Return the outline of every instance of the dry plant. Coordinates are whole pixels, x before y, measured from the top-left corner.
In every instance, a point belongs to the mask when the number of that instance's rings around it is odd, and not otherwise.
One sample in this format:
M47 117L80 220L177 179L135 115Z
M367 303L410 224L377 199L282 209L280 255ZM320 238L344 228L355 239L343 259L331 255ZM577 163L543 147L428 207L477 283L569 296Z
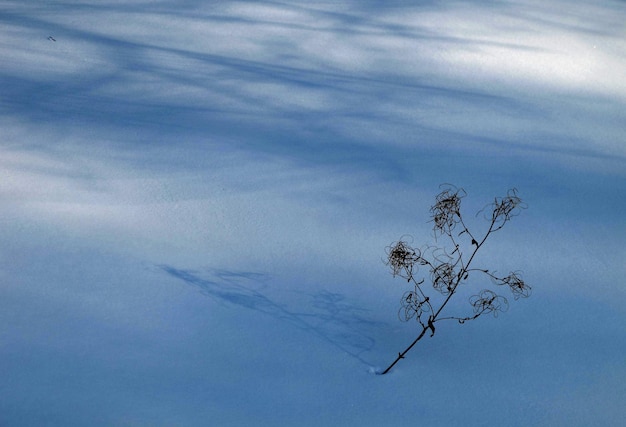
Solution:
M396 358L381 374L386 374L430 331L431 338L435 333L435 323L446 320L453 320L464 323L490 313L497 317L498 313L507 311L509 304L506 298L489 289L484 289L469 297L469 303L473 310L470 315L442 315L452 296L459 294L471 275L489 279L494 289L501 287L509 288L515 299L530 297L531 287L525 283L519 271L514 271L502 277L492 270L474 267L476 255L491 235L500 229L526 206L518 196L516 188L509 190L506 196L496 199L476 214L485 217L489 225L485 234L474 234L468 227L461 213L461 201L466 195L465 190L451 185L444 185L430 210L435 238L445 237L450 246L429 246L422 250L411 246L407 241L401 240L388 246L386 264L391 268L393 276L405 279L414 286L402 296L399 317L404 321L415 319L421 328L419 335L404 351L400 352ZM428 278L434 292L429 296L425 278L415 279L420 268L428 271Z

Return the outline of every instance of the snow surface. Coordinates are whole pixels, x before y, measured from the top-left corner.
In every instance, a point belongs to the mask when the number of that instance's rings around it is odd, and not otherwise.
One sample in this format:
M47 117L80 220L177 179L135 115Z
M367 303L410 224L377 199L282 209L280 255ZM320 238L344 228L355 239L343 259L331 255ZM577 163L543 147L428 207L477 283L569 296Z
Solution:
M0 1L0 425L5 426L483 426L618 426L626 415L626 246L626 9L623 1L308 1L29 1ZM416 336L415 325L399 322L396 311L407 283L392 278L382 262L385 246L409 233L418 244L433 242L427 209L444 181L465 187L467 215L478 228L483 223L472 214L513 186L530 206L487 244L479 262L498 271L521 270L534 289L531 299L513 302L507 314L462 325L441 323L434 338L426 338L387 376L371 374L387 364Z

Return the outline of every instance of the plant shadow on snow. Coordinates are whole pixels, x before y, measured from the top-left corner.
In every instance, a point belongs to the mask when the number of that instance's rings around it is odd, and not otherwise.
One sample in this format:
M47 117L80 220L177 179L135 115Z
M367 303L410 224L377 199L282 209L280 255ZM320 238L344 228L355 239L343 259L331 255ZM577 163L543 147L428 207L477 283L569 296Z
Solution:
M226 303L241 308L259 312L280 320L317 337L365 365L371 369L372 365L364 359L363 355L374 348L376 342L370 333L373 328L382 327L384 323L369 319L364 314L365 310L352 303L343 295L339 293L322 290L313 294L305 294L308 301L305 307L292 307L270 296L268 292L264 292L264 283L269 279L267 275L251 272L210 269L203 273L192 270L161 265L158 267L171 276L199 289L206 296L220 303Z

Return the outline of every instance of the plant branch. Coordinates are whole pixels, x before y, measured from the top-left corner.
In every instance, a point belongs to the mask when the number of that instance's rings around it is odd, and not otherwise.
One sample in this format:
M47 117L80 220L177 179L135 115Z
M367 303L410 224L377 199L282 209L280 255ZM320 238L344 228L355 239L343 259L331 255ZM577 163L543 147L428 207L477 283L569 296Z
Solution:
M434 324L440 320L455 320L461 323L475 319L485 313L493 313L494 316L508 309L508 302L506 298L486 289L471 297L470 302L474 309L474 316L457 316L439 317L463 281L467 279L470 272L479 271L485 274L497 285L507 285L513 293L516 299L530 296L531 288L524 281L519 272L511 272L507 277L498 277L487 269L471 268L474 259L491 234L501 229L511 218L519 213L518 208L523 209L527 206L518 198L516 189L509 190L505 197L495 199L491 206L491 215L484 215L489 222L489 227L480 240L469 230L460 213L460 201L466 194L463 189L447 185L436 198L436 203L430 210L434 224L434 237L447 235L454 249L449 254L443 246L428 251L433 259L432 262L425 258L421 250L413 248L404 241L400 241L389 247L387 264L392 268L393 273L413 282L416 291L407 291L402 298L402 304L399 315L403 312L405 321L415 317L422 327L422 331L396 358L380 375L387 374L425 335L427 330L431 329L431 338L435 332ZM421 265L430 268L433 287L446 297L436 310L421 286L425 280L416 281L414 274ZM465 233L471 240L471 255L465 259L460 243L456 239ZM455 236L454 228L460 224L463 229ZM430 313L427 321L421 317L426 313Z
M400 360L404 358L404 357L415 345L426 333L426 332L429 328L428 326L424 326L422 331L419 335L403 352L399 353L397 357L380 375L384 375L388 373Z

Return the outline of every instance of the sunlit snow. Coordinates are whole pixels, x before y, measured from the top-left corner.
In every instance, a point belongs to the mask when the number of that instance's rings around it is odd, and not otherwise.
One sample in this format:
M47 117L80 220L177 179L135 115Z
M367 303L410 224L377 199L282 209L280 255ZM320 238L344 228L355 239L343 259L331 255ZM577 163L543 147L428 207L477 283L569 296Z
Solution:
M337 1L74 1L0 1L0 383L0 426L407 426L556 426L620 426L625 415L626 225L626 9L621 1ZM399 302L408 285L384 266L385 246L407 235L418 245L435 244L428 211L442 182L464 187L468 194L463 202L469 222L478 229L486 224L476 212L514 186L529 207L487 243L478 261L487 268L522 270L534 293L530 299L512 302L508 313L463 324L442 324L434 337L422 340L387 376L375 375L415 338L416 325L398 321Z

